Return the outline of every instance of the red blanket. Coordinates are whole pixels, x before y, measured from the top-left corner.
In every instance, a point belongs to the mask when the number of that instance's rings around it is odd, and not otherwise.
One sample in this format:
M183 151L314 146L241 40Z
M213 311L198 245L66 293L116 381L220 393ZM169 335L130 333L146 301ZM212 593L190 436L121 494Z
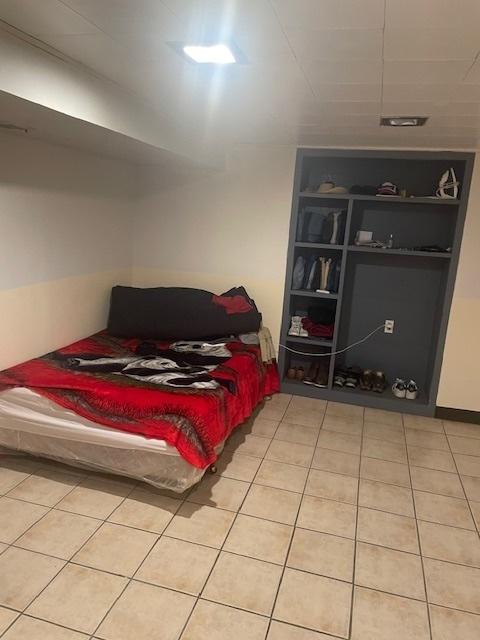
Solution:
M263 398L279 390L279 378L276 364L265 365L262 361L259 347L234 341L227 345L233 356L218 366L211 374L214 378L230 381L233 393L222 385L215 389L171 388L105 372L89 373L68 368L66 356L80 356L117 357L132 355L140 341L114 338L103 332L47 355L0 372L0 390L12 387L26 387L92 421L120 430L140 434L150 438L162 439L178 449L179 453L192 465L203 468L216 460L215 447L223 441L235 427L244 421ZM157 343L160 348L166 348L166 343Z

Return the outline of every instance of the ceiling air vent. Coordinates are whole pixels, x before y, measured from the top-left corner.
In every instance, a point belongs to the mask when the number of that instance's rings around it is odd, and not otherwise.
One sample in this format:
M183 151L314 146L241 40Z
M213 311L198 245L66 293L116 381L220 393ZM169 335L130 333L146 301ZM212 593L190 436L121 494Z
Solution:
M428 119L428 117L412 116L399 116L395 117L381 117L380 122L381 126L396 127L415 127L424 126Z

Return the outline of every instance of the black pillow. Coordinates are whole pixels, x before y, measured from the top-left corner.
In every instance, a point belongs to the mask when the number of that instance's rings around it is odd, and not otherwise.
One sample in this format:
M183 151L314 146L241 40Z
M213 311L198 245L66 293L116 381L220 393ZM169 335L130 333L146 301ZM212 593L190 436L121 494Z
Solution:
M212 302L213 294L207 291L190 288L162 287L154 288L141 288L117 286L112 288L108 325L108 332L115 336L128 338L132 337L165 340L205 339L258 331L261 323L261 315L243 287L233 289L223 295L243 295L254 308L249 312L229 315L223 307Z

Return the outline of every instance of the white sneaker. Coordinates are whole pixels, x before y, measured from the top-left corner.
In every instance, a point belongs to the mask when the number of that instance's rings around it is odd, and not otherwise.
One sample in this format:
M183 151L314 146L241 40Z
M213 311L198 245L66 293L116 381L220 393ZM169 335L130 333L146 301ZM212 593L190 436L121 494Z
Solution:
M395 396L399 398L405 398L406 396L407 390L407 386L405 380L397 378L395 382L392 386L392 391Z
M291 326L288 332L288 335L293 336L300 336L303 329L301 321L302 320L301 316L292 316L291 319Z
M411 380L407 383L406 390L406 395L405 397L410 400L415 400L418 396L418 387L415 381Z

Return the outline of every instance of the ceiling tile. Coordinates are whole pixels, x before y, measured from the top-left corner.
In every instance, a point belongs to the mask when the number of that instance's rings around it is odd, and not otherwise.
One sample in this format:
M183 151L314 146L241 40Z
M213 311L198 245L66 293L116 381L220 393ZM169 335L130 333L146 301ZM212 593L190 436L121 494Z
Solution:
M447 84L460 82L465 76L471 65L471 60L425 61L418 60L410 61L386 60L384 64L384 80L390 84L402 83L411 84Z
M382 115L412 115L427 116L435 114L442 115L475 116L480 115L480 104L473 102L452 102L451 100L441 101L422 101L412 102L403 100L396 102L384 101L382 111Z
M80 15L58 0L4 0L0 0L0 18L11 25L31 35L40 36L48 34L57 35L80 34L90 34L98 32L95 26Z
M446 28L442 29L398 28L389 28L385 30L385 37L384 56L386 60L472 60L480 49L480 41L477 27L471 26L460 29Z
M328 129L350 127L375 127L379 126L380 117L375 115L360 115L352 113L348 115L330 114L323 114L316 124L309 123L305 120L298 123L297 128L298 131L303 134L311 133L313 134L318 131L322 131Z
M286 34L297 57L300 61L353 60L369 60L382 59L382 44L383 36L381 30L346 29L328 30L287 29Z
M76 12L99 27L104 32L110 34L136 34L141 36L148 33L155 34L159 37L164 37L167 33L173 40L180 35L182 27L181 23L170 10L159 0L109 0L63 0L63 2Z
M382 60L331 60L333 61L313 62L306 62L301 65L308 78L311 82L316 84L321 83L353 83L380 84L382 80Z
M461 0L460 5L449 0L386 0L386 28L394 27L399 28L454 28L463 29L466 24L480 24L480 3L476 0Z
M383 98L385 102L400 102L407 101L411 102L420 101L446 101L451 100L457 85L451 84L392 84L385 82L383 88Z
M345 102L372 102L380 100L381 92L381 84L363 84L355 83L333 84L320 83L311 85L318 100Z
M271 0L277 12L280 20L285 26L309 29L317 27L323 29L344 29L348 28L367 29L383 29L384 15L384 0L358 0L353 2L349 0Z
M464 78L464 81L467 83L480 84L480 59L475 61Z
M73 59L87 66L96 72L114 81L119 81L128 67L134 63L128 58L128 52L106 34L99 32L97 34L60 36L43 36L42 40L54 48Z
M480 84L475 84L461 83L456 85L454 93L452 97L452 101L465 102L480 102Z

